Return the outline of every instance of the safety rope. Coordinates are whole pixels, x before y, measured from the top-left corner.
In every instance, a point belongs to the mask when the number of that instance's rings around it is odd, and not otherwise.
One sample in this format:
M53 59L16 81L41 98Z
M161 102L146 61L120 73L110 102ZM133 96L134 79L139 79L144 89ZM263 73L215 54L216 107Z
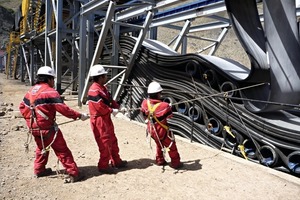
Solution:
M153 129L154 129L157 139L158 140L161 147L162 152L163 150L163 146L158 135L152 119L153 117L154 112L159 105L161 103L156 104L153 106L151 105L149 100L147 100L147 104L149 112L148 116L148 120L149 120L151 126L150 127L150 131L149 131L151 134L152 130Z
M147 104L149 112L148 118L150 121L150 117L154 119L158 124L166 130L168 131L169 129L169 127L161 123L154 114L155 111L160 104L161 103L158 103L153 106L151 104L149 98L147 101Z
M172 134L171 137L169 137L169 132L170 134L169 127L161 123L157 118L154 113L157 108L160 104L161 103L158 103L154 105L151 104L149 98L147 101L147 104L149 112L148 116L148 120L150 123L150 133L154 130L155 135L158 141L161 148L162 153L163 151L163 156L166 161L166 157L165 153L170 151L170 147L171 147L174 141L174 136L172 132L170 133ZM171 142L169 146L168 147L164 147L161 142L160 137L159 137L153 121L153 119L162 127L166 130L166 136L170 138L171 139Z
M260 153L259 147L250 133L244 122L242 118L238 112L236 108L230 98L229 100L230 102L239 118L243 126L247 132L251 140L254 144L256 148L259 155L260 156L262 156L261 151ZM243 145L242 149L244 147Z
M54 142L57 136L58 131L59 129L58 130L58 126L55 122L54 127L54 132L55 130L54 136L52 140L47 147L45 147L43 146L42 154L44 155L45 154L49 151L50 151L50 148L51 146ZM41 137L42 139L42 134ZM43 138L42 141L43 143Z
M231 129L229 124L228 111L228 102L229 100L231 104L235 110L236 114L237 113L240 120L248 134L251 139L256 147L257 150L260 156L261 156L261 152L260 152L256 142L255 141L247 128L238 112L233 103L231 100L231 98L233 98L228 96L228 92L240 91L243 90L251 88L260 86L265 84L266 83L261 83L259 84L253 85L241 88L235 89L229 91L217 93L196 98L184 101L182 101L179 103L172 103L172 105L176 105L187 102L193 102L197 100L200 100L212 97L221 97L225 98L226 102L226 105L227 117L226 121L229 126L227 128L226 126L224 127L225 131L229 133L234 138L235 138L234 134L230 131ZM244 151L244 146L245 145L241 144L237 146L246 160L247 159L246 155ZM196 87L195 82L192 76L191 77L192 81L196 90L196 94L199 94ZM204 112L205 113L206 113L202 102L200 101L199 101ZM206 124L207 128L209 128L209 124L207 122ZM208 84L211 89L212 89L210 85L209 81L207 81ZM137 108L133 110L137 110L141 108ZM277 103L281 105L283 104L279 103ZM269 103L271 102L267 102L265 103ZM133 109L128 109L131 110Z
M200 100L208 98L217 96L224 95L225 92L219 92L221 93L217 93L201 97L188 100L179 102L182 103L192 102L193 101ZM254 85L241 88L238 89L230 90L230 92L243 90L251 88L260 86L265 84L266 83L262 83ZM174 103L174 105L178 104L180 103ZM227 92L229 92L228 90Z
M225 92L221 92L209 95L204 93L196 93L178 90L164 90L167 91L171 91L179 93L183 93L194 94L202 95L201 97L197 98L190 99L185 101L182 101L178 103L172 103L172 105L178 105L183 103L206 99L206 98L217 97L217 98L220 97L224 98L224 94L231 92L246 90L247 89L257 87L265 84L267 83L261 83L257 84L249 86L231 90ZM252 99L247 98L233 97L228 96L225 98L236 100L248 101L253 102L263 103L277 105L285 106L289 107L300 108L300 105L298 104L289 104L278 102L271 101L267 101ZM134 111L141 110L140 106L136 108L130 108L126 110L128 111ZM139 87L137 86L132 86L135 87Z
M32 139L32 134L30 130L30 128L27 132L27 138L24 144L25 152L28 153L29 151L29 144L31 143Z
M178 105L183 103L187 103L195 101L197 101L213 97L223 97L225 93L227 93L237 91L245 90L247 89L257 87L265 84L267 83L260 83L258 84L249 86L236 89L230 90L226 92L222 92L216 93L209 95L203 94L201 94L206 96L203 96L187 100L178 102L176 103L172 103L172 105ZM131 108L127 110L129 111L141 110L141 108L140 107L136 108ZM276 102L269 102L269 103L273 103L277 104L284 105L284 104ZM292 106L299 107L300 109L300 105L294 105ZM174 90L174 91L178 92L182 92L179 90ZM251 99L247 99L245 100L252 101ZM252 100L254 101L261 102L258 100ZM226 97L231 99L234 97ZM199 95L202 93L198 93ZM243 100L242 98L239 99ZM267 101L265 102L268 103ZM193 94L195 94L194 92Z
M33 127L32 127L34 122L38 126L36 113L35 110L35 101L38 96L45 90L46 90L46 87L42 88L42 86L35 86L37 87L33 87L29 93L29 98L30 104L28 113L29 111L30 113L30 125L29 130L27 134L27 138L25 144L24 142L25 152L28 153L29 151L29 143L31 142L32 138ZM43 139L41 134L42 146L44 150L44 144ZM33 98L33 93L35 93L35 95ZM32 135L30 136L29 136L29 132ZM38 129L39 130L40 130L39 126ZM30 140L29 138L30 137Z
M206 111L202 102L203 101L199 101L201 106L202 112L203 110L204 123L207 129L208 129L209 126L208 121L208 117ZM197 89L195 81L192 75L190 75L192 80L193 85L196 91L196 93L198 93L198 89ZM193 120L192 129L192 134L193 132L194 122ZM207 133L206 142L208 139L208 133L206 132ZM193 101L193 105L195 105L195 101ZM191 142L192 140L192 135L191 137ZM194 112L194 110L192 111ZM192 114L194 115L194 113Z
M294 107L296 108L300 108L300 105L287 104L278 102L265 101L252 99L244 98L232 97L228 96L228 93L231 92L246 90L247 89L261 86L267 84L265 83L260 83L253 85L235 89L224 92L215 93L210 95L202 94L203 96L191 99L177 103L172 103L172 105L177 105L179 104L193 102L199 100L203 109L204 112L205 110L201 101L200 100L213 97L221 97L225 99L227 103L226 105L227 117L227 121L226 119L227 124L229 124L228 111L228 101L230 101L230 103L233 107L234 108L236 113L237 113L240 120L248 134L250 138L254 144L260 157L261 156L262 156L261 152L260 152L258 144L256 143L245 124L238 112L231 99L234 99L247 101L258 102L269 104L273 104L277 105ZM243 144L238 146L238 147L245 158L246 160L247 158L245 155L244 149L244 145ZM228 125L227 131L225 127L225 129L229 134L234 136L231 132L229 128L231 127L229 126ZM128 111L140 110L142 108L130 108L132 109L128 109ZM175 89L174 92L180 92L187 93L191 94L191 92L176 90ZM208 80L207 81L208 86L212 89ZM200 94L202 93L199 93L198 93L197 89L195 94L201 95ZM196 87L194 82L193 79L192 79L195 89ZM209 128L209 124L207 124L208 129ZM135 87L140 87L138 86L132 86ZM169 91L173 91L173 90L167 90Z

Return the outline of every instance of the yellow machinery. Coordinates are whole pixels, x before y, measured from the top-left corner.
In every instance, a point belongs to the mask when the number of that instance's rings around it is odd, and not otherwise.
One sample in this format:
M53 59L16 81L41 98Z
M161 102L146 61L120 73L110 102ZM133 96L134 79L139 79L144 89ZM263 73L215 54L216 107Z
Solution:
M10 34L10 38L9 43L7 46L7 54L8 56L6 66L6 73L8 79L9 75L10 73L12 77L16 78L16 70L18 55L19 51L20 41L19 32L11 32ZM11 61L13 61L12 64L13 68L12 70L10 69L11 63Z
M20 25L20 35L26 35L26 34L31 32L32 31L36 31L34 32L39 33L45 30L45 14L41 15L42 0L23 0L22 3L22 19Z
M10 73L12 77L17 78L16 67L17 69L17 62L19 54L19 48L21 43L26 41L34 34L43 32L45 29L45 15L43 12L41 16L42 0L22 0L22 6L21 13L22 11L22 16L20 20L20 32L15 31L10 33L10 39L6 49L8 57L6 65L6 69L7 79L9 76Z

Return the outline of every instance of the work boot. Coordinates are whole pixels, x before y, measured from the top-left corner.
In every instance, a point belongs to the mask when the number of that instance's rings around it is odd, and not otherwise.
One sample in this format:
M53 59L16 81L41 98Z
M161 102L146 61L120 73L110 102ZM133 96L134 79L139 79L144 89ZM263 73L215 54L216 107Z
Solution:
M108 168L100 169L97 170L102 174L114 174L115 173L113 168L109 167Z
M128 162L126 160L122 160L119 164L114 166L114 167L120 169L118 168L123 168L127 167Z
M68 175L66 175L64 179L64 183L73 183L78 182L82 180L84 176L81 174L80 174L76 176Z
M160 166L164 166L168 164L167 163L165 160L161 162L156 162L156 165Z
M182 162L181 161L178 165L174 166L171 164L170 167L174 169L179 169L183 167L184 166Z
M46 168L45 170L39 173L35 174L34 173L34 178L37 178L51 175L52 173L52 169L50 168Z

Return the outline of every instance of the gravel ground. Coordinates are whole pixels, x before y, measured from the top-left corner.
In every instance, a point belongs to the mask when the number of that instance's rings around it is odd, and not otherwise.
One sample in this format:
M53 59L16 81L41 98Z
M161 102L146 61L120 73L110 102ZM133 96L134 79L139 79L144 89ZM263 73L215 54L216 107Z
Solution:
M25 154L23 145L26 139L25 119L19 118L18 106L29 87L15 80L7 80L4 74L0 73L0 107L5 115L0 117L0 199L131 199L224 199L249 199L292 200L299 199L300 193L300 179L290 175L254 163L210 147L195 143L191 143L185 139L176 136L177 144L184 166L182 170L174 170L168 166L162 167L154 165L154 150L151 150L150 145L145 136L145 126L129 120L121 114L113 118L119 143L121 157L128 161L128 168L121 170L117 170L115 175L100 175L97 170L97 165L99 154L88 121L77 121L60 126L68 145L72 152L80 170L85 176L81 182L70 184L63 184L62 174L54 174L50 176L37 179L33 178L33 165L35 145L33 140L29 147L29 152ZM87 107L78 108L76 99L71 96L65 96L67 104L78 111L87 112ZM57 163L57 159L51 150L48 167L62 171L62 165ZM58 115L57 120L58 124L70 120ZM168 155L166 160L170 161Z

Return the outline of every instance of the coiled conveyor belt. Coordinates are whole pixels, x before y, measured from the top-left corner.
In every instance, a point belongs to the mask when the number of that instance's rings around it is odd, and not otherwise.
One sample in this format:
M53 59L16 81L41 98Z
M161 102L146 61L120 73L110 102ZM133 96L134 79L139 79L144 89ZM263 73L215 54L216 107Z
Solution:
M120 98L121 103L126 107L131 109L130 118L142 122L144 121L138 110L142 101L146 96L146 88L152 80L159 81L164 89L163 95L165 101L172 103L174 116L170 121L171 128L176 134L215 148L226 148L235 154L270 167L286 171L296 176L300 175L300 117L299 113L300 89L299 70L300 62L299 57L290 54L300 55L299 43L294 36L298 35L295 18L289 11L296 8L290 1L264 0L265 25L265 34L262 29L257 13L255 1L249 0L244 0L236 5L239 1L227 0L226 5L234 27L240 40L249 56L251 63L251 70L234 61L212 56L191 54L179 55L171 50L166 51L166 47L156 41L145 41L132 70ZM130 54L135 43L135 38L122 36L120 40L120 46L125 56ZM109 52L112 42L109 38L106 42L107 49L102 58L109 63ZM277 30L280 26L284 26L285 33L281 35ZM120 64L125 64L125 58L121 57ZM288 20L282 23L278 18ZM267 37L267 42L264 38L264 33ZM277 15L273 18L276 9ZM296 40L290 42L291 38Z

